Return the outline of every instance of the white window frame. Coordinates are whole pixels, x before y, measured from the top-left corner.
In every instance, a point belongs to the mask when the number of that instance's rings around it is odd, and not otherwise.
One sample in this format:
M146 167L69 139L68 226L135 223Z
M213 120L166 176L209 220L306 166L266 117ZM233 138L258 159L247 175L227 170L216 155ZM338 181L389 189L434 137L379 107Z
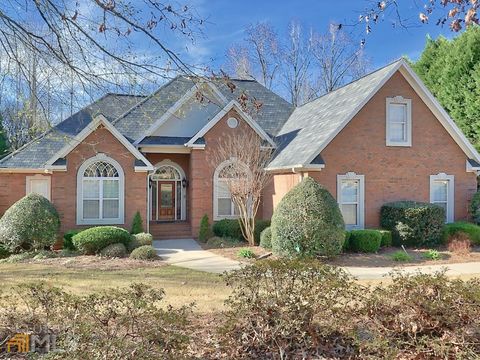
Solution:
M231 215L218 215L218 189L220 180L219 177L221 170L233 162L233 160L226 160L219 165L215 170L213 180L213 215L214 221L225 219L238 219L239 215L234 214L235 205L233 201L230 196L231 204Z
M77 212L76 221L77 225L122 225L125 223L124 219L125 187L125 178L123 169L117 161L103 154L99 154L87 160L79 167L77 174ZM109 163L115 167L119 176L117 177L119 184L119 214L118 218L111 218L105 219L101 218L97 219L83 219L83 187L84 173L88 166L99 161L101 161ZM100 205L99 214L102 217L102 208ZM101 194L103 190L101 185L100 190L100 197L102 198ZM99 178L108 180L114 178ZM95 177L90 179L96 179Z
M455 207L454 206L455 194L454 196L455 188L454 179L454 175L448 175L444 173L440 173L436 175L430 175L430 203L435 203L434 200L433 185L435 181L448 181L447 194L447 207L446 222L449 223L454 222Z
M365 175L358 175L353 172L349 172L344 175L337 175L337 202L341 210L341 205L344 204L342 200L342 194L341 187L342 181L347 180L357 180L359 183L359 193L358 200L357 213L358 225L346 225L347 230L358 229L364 229L365 223Z
M411 99L406 99L401 96L397 96L392 98L386 98L386 146L412 147L412 118ZM390 135L390 123L389 119L390 115L390 105L406 105L406 141L392 141Z
M46 197L50 202L51 200L51 178L52 177L38 174L37 175L31 176L26 176L26 195L28 195L33 192L32 191L32 187L31 185L32 181L46 181L47 183L47 197Z

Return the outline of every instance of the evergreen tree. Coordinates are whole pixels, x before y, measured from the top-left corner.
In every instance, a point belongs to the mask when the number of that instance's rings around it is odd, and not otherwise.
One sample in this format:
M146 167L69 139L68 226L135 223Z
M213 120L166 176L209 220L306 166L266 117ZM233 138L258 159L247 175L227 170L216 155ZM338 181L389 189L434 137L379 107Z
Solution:
M1 115L0 116L0 158L4 158L3 157L8 154L9 150L8 140L3 127L3 119Z
M480 26L471 26L464 33L452 40L448 40L443 37L434 40L427 38L426 46L419 60L412 65L414 69L461 129L473 144L480 150Z

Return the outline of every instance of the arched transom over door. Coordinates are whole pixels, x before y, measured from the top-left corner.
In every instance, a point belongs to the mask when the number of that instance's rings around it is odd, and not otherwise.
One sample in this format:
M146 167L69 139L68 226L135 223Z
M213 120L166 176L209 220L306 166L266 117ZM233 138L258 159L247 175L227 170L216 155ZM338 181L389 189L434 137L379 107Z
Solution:
M156 165L156 171L150 177L150 205L151 209L150 214L150 220L155 221L167 221L186 220L186 192L184 187L185 181L185 175L183 169L175 163L169 161L165 161Z

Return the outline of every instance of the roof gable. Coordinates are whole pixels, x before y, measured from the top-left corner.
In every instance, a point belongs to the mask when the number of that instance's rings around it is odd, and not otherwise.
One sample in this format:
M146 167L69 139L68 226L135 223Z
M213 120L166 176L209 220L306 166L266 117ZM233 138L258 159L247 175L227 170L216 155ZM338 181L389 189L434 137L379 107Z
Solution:
M479 155L463 134L406 62L402 59L380 69L296 109L282 128L277 137L279 144L279 149L269 166L269 170L295 168L308 168L324 149L392 76L399 70L402 74L469 158L479 159Z
M105 116L100 114L79 133L73 138L63 147L52 156L46 163L45 168L53 170L62 170L61 166L57 165L59 159L66 157L72 150L86 139L88 135L97 130L99 126L103 125L135 158L145 165L143 166L135 166L135 170L138 171L152 170L154 169L152 165L135 146L134 146L110 123ZM66 164L62 166L66 168Z

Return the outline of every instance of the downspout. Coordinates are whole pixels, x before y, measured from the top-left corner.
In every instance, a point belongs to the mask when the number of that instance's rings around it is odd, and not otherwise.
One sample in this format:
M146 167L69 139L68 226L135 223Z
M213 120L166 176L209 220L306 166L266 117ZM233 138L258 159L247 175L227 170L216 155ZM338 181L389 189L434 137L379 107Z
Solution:
M146 218L146 232L149 233L150 233L149 229L150 223L150 218L149 220L150 214L150 198L151 194L150 187L150 177L153 173L153 171L147 171L146 183L147 193L147 198L146 215L145 220Z

